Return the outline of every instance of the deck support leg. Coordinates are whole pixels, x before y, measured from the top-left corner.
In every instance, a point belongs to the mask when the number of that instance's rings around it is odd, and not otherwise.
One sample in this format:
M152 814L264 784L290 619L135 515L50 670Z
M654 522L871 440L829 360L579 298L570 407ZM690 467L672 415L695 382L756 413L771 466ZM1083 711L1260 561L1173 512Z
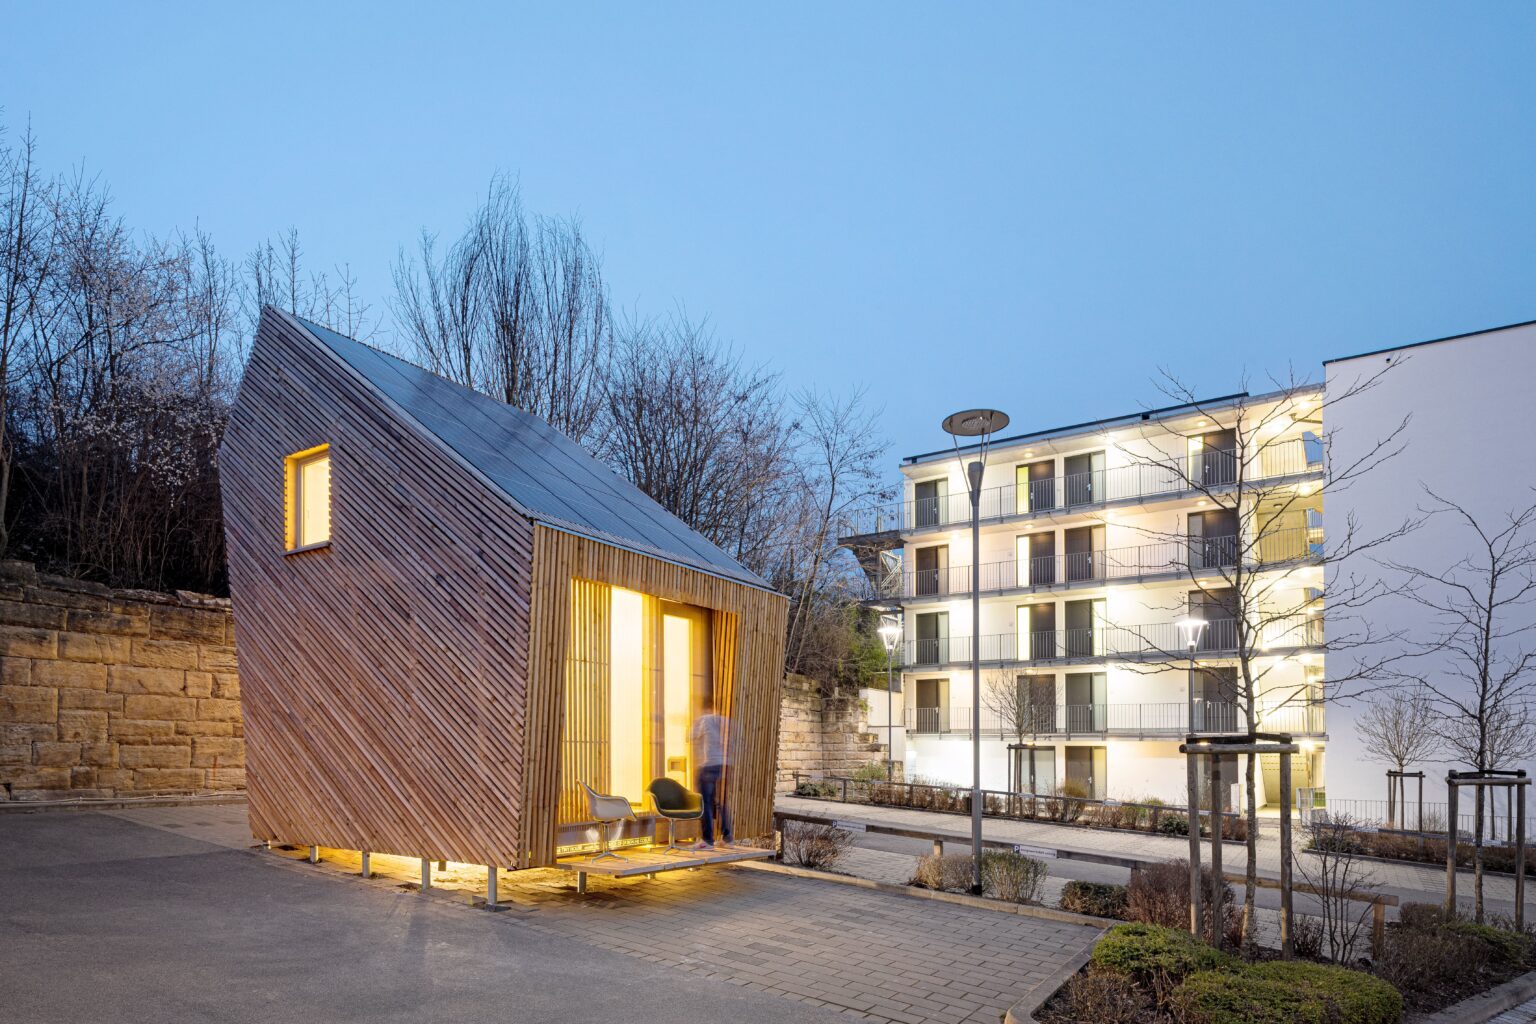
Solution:
M447 867L447 863L446 860L439 860L437 863L437 869L440 871L446 871Z
M486 905L487 909L496 907L498 901L497 886L497 868L494 866L487 866L487 888Z
M932 852L934 857L939 858L943 856L943 839L934 839L932 846Z
M319 848L316 844L309 847L308 860L309 863L314 864L319 862Z
M577 872L577 892L583 894L587 892L587 872Z
M361 851L361 877L365 878L371 878L371 868L370 853L367 851Z
M431 861L426 858L421 858L421 881L420 890L424 893L431 888Z

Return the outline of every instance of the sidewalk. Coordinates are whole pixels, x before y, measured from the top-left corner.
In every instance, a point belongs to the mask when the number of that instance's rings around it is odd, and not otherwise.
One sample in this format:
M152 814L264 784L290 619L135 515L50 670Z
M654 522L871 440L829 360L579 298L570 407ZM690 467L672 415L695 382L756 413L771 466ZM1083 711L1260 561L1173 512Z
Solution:
M984 836L992 840L1064 850L1117 854L1132 857L1171 860L1188 858L1188 842L1186 838L1040 822L987 818L984 823ZM970 819L962 815L779 795L775 801L778 810L829 816L843 820L969 835ZM1404 862L1394 863L1361 860L1367 880L1403 902L1441 903L1446 892L1444 867ZM1279 877L1280 843L1277 824L1261 826L1257 850L1259 875L1273 879ZM1490 913L1512 913L1514 902L1514 877L1489 873L1485 878L1485 902ZM1241 873L1245 865L1244 846L1228 842L1224 853L1226 871ZM1471 908L1472 872L1458 871L1458 902ZM1303 851L1304 831L1298 827L1293 838L1297 863L1313 856ZM1202 856L1208 856L1209 841L1202 848Z

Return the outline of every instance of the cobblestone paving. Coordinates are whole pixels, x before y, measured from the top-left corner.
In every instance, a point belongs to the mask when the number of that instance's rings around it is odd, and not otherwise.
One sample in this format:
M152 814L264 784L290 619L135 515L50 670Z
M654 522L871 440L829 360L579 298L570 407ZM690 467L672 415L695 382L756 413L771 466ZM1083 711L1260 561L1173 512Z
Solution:
M1536 999L1506 1011L1491 1019L1487 1024L1533 1024L1536 1020Z
M590 878L588 894L575 893L572 874L555 871L499 873L498 888L508 918L671 968L696 972L757 991L839 1011L850 1018L911 1024L922 1022L995 1024L1006 1009L1097 938L1098 931L1086 927L914 899L823 882L738 868L664 873L651 879ZM113 812L134 821L234 848L249 847L243 808L163 808ZM433 876L437 897L465 901L484 894L484 868L452 865ZM418 861L376 856L378 880L351 884L402 885L417 879ZM909 878L911 857L869 851L871 869ZM355 854L327 850L319 870L342 875L358 870Z

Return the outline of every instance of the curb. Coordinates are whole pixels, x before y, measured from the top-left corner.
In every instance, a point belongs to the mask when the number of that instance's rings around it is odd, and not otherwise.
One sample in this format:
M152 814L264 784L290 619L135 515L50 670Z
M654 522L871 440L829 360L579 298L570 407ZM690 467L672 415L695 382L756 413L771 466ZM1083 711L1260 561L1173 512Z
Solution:
M1007 903L966 894L939 891L878 881L773 862L753 861L730 866L738 868L822 881L911 898L948 903L978 909L1094 928L1100 931L1119 922L1041 906Z
M1486 992L1474 996L1429 1015L1410 1018L1411 1024L1481 1024L1502 1013L1536 997L1536 972L1531 972L1513 979Z
M161 796L155 797L46 801L12 801L0 802L0 815L57 812L62 813L161 807L206 806L218 806L242 804L246 803L245 793L208 796Z
M1042 1006L1063 986L1087 964L1092 954L1092 943L1050 976L1038 984L1016 1003L1005 1012L1002 1024L1035 1024L1034 1012Z

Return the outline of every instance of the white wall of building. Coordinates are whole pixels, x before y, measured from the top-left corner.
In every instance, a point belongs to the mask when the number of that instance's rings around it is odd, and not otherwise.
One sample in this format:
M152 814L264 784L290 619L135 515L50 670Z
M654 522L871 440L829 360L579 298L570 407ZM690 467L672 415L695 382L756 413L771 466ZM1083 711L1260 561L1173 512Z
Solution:
M1350 517L1357 519L1362 536L1378 536L1392 529L1426 497L1426 486L1464 506L1483 522L1491 523L1536 499L1536 455L1532 455L1536 432L1536 326L1523 326L1329 363L1326 369L1331 465L1349 465L1411 412L1412 418L1402 437L1404 452L1346 488L1325 491L1324 529L1331 540L1342 536ZM1354 725L1366 702L1330 706L1327 788L1330 799L1384 799L1386 765L1367 762ZM1437 517L1415 532L1374 553L1375 557L1439 571L1469 553L1468 533L1449 517ZM1393 596L1364 610L1380 630L1407 629L1413 637L1426 638L1434 629L1429 613L1411 602ZM1394 587L1400 582L1391 572L1362 556L1342 568ZM1347 651L1329 651L1328 677L1347 676L1357 662ZM1423 766L1431 775L1425 799L1443 800L1444 761ZM1353 384L1388 369L1371 391L1332 405ZM1426 658L1415 669L1445 679L1443 667ZM1329 634L1351 626L1328 618ZM1512 766L1536 771L1535 762Z

